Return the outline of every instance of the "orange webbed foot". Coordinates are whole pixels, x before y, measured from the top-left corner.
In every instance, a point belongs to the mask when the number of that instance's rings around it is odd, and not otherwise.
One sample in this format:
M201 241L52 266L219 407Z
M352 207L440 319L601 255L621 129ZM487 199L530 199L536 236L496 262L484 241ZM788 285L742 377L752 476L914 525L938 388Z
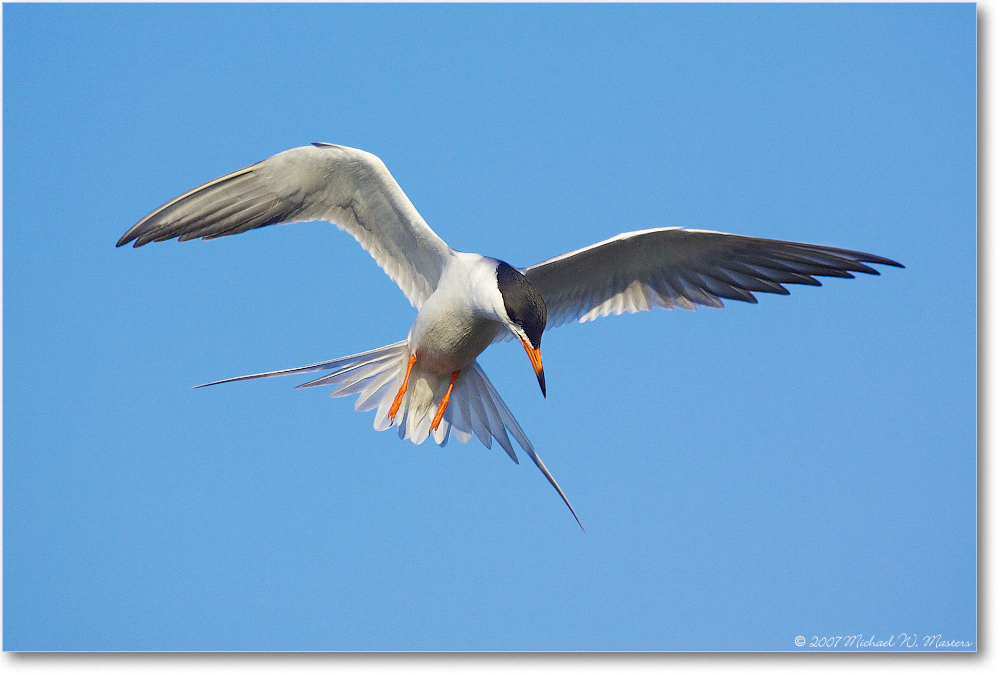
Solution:
M430 427L430 431L436 431L439 426L449 402L451 392L458 377L461 371L454 371L451 376L451 379L448 388L439 405Z
M406 373L401 386L397 393L388 413L388 416L391 422L392 422L397 414L408 385L408 380L416 360L416 355L412 354L409 358Z

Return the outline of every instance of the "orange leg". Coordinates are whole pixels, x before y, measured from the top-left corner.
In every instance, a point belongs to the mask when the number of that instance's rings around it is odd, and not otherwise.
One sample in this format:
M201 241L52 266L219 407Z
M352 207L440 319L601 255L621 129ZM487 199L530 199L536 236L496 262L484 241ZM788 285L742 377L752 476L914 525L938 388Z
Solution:
M457 379L461 371L454 371L452 374L450 383L446 392L440 403L437 411L433 419L430 427L431 431L436 431L442 419L449 402L450 394Z
M388 415L390 421L394 421L394 418L397 413L408 385L408 380L416 360L416 355L412 354L409 358L406 373L402 384L396 395L392 405L389 410Z

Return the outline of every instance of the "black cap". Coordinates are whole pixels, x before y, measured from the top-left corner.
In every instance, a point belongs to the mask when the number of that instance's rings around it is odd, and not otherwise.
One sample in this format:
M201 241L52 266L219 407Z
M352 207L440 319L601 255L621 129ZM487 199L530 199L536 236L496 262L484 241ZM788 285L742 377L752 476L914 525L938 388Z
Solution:
M526 277L506 262L499 261L497 272L498 287L503 298L505 309L511 321L522 328L532 346L536 349L540 347L540 341L547 322L547 311L542 296Z

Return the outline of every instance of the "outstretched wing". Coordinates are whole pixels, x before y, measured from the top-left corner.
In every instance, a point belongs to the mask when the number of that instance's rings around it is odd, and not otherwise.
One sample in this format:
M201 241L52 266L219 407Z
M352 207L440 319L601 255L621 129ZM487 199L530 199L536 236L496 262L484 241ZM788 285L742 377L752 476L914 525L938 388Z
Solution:
M852 272L879 274L864 262L903 267L900 263L882 257L844 249L698 230L663 228L621 234L605 241L551 259L526 269L524 273L540 292L546 304L549 328L574 320L584 322L606 315L649 310L654 307L694 309L697 304L721 308L723 298L756 303L753 292L789 294L782 284L821 285L816 276L853 277Z
M330 222L350 233L400 287L410 302L418 308L436 287L446 260L453 254L449 246L427 225L381 161L371 153L335 145L316 143L311 146L294 148L204 184L168 202L139 221L117 243L118 247L135 240L134 246L177 238L181 241L197 238L212 239L274 224L322 220Z

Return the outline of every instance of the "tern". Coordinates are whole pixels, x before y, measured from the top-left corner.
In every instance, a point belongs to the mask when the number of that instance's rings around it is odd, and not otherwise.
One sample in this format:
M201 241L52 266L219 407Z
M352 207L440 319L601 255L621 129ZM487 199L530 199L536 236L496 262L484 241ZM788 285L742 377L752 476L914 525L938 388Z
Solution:
M117 243L119 247L134 241L134 247L167 240L213 239L275 224L326 220L352 235L400 288L418 312L405 340L370 351L300 367L225 379L204 385L322 371L334 371L297 387L333 386L331 397L358 395L354 409L364 412L375 409L375 430L397 427L399 437L420 444L429 437L443 447L452 434L464 444L474 435L489 449L494 439L517 464L509 432L558 493L582 529L580 517L475 359L494 342L518 339L529 358L544 397L545 383L540 346L544 330L575 320L582 323L602 316L662 308L723 307L723 298L756 303L755 292L789 294L783 284L821 285L816 276L853 278L852 272L879 274L865 263L904 267L891 259L851 250L677 227L628 232L523 269L496 258L454 250L427 225L378 156L327 142L288 150L197 187L162 205L130 228Z

